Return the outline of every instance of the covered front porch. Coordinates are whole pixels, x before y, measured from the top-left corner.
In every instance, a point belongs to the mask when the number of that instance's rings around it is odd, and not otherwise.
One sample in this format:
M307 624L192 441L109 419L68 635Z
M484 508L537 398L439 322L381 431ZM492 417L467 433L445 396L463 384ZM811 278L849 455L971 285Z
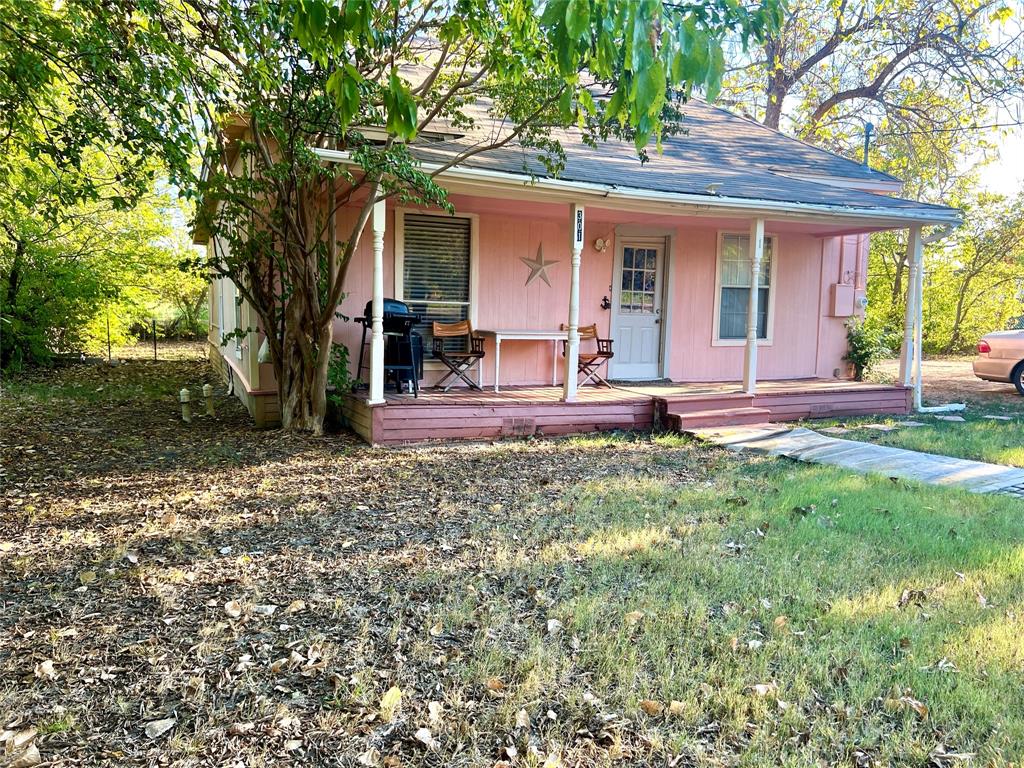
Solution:
M715 198L696 201L686 196L509 182L462 173L445 180L458 214L404 207L386 199L374 204L352 271L353 293L339 313L354 316L365 305L365 334L339 322L334 339L367 360L354 376L366 385L346 400L344 411L350 427L372 444L396 444L437 439L491 439L507 436L554 435L605 429L647 429L910 411L919 376L922 227L937 222L930 211ZM907 259L910 271L898 386L850 382L846 333L849 319L864 315L869 233L896 228L908 229ZM408 307L426 354L418 375L420 397L387 391L394 382L386 362L385 301L392 298ZM430 389L447 373L429 352L433 323L464 323L482 343L475 361L449 393ZM577 371L580 355L592 350L596 334L613 352L601 374L620 383L612 388L587 386ZM580 342L582 328L596 329Z
M395 445L432 440L468 439L489 440L505 437L552 436L604 430L645 430L657 427L680 428L695 420L707 426L710 413L734 423L789 421L817 417L834 417L869 413L904 414L910 409L912 391L909 387L830 379L792 379L760 382L755 393L744 393L741 382L617 384L610 387L580 386L573 402L565 402L563 388L550 386L504 386L501 391L460 389L450 391L422 390L418 398L408 394L386 393L380 403L369 404L364 395L354 394L346 400L343 410L350 427L370 444Z

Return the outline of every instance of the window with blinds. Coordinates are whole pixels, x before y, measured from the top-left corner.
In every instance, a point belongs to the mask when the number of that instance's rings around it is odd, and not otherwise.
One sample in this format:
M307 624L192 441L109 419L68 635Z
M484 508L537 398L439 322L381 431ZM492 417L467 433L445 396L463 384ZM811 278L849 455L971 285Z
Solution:
M403 264L403 301L410 305L412 311L422 316L425 320L414 329L423 336L425 347L429 349L432 343L432 322L453 322L468 319L470 307L470 272L471 220L463 217L406 213L404 217ZM453 351L461 341L453 338L450 342Z
M719 299L719 340L745 339L746 327L749 302L750 276L749 235L725 234L722 239L719 267L720 294ZM765 236L763 257L758 282L757 338L767 339L768 313L771 283L773 251L773 239Z

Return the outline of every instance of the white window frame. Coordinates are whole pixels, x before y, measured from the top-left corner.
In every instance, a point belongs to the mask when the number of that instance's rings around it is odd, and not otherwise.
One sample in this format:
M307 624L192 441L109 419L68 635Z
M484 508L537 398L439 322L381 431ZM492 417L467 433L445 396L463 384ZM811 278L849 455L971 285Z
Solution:
M717 245L715 267L715 287L713 315L713 326L711 343L713 347L738 347L746 345L746 339L720 339L720 322L722 279L721 271L724 240L726 236L750 237L750 231L720 230L717 235ZM766 322L766 338L757 340L757 346L773 346L774 317L775 299L778 285L777 276L779 256L778 235L765 233L765 239L771 241L772 256L770 265L768 302Z
M407 208L396 208L394 212L394 298L404 302L404 231L406 214L440 216L468 219L470 223L469 305L468 318L473 328L477 329L478 292L479 288L479 215L474 213L456 213L450 214L442 211ZM444 368L440 362L430 360L425 354L424 367L429 370Z

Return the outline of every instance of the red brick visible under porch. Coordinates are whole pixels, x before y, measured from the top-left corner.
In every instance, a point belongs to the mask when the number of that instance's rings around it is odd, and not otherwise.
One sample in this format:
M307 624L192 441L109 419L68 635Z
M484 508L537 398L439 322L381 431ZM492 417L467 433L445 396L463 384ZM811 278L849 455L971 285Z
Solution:
M371 444L398 445L433 440L489 440L503 437L564 435L614 429L645 430L657 426L694 426L727 423L731 420L788 421L806 418L910 413L912 391L905 387L839 380L808 379L759 382L756 396L744 395L736 382L637 385L581 388L576 403L562 403L560 387L509 387L500 392L456 390L447 393L423 389L418 397L388 393L384 404L369 406L365 401L365 391L349 397L343 410L351 428Z

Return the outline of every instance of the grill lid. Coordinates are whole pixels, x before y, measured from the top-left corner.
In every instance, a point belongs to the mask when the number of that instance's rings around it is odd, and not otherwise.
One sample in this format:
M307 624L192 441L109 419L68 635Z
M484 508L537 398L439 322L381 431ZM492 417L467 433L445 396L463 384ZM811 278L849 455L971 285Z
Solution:
M409 308L408 304L393 298L383 298L383 313L385 317L411 316L416 317L415 313ZM372 316L372 300L366 303L364 310L364 317L369 320Z

